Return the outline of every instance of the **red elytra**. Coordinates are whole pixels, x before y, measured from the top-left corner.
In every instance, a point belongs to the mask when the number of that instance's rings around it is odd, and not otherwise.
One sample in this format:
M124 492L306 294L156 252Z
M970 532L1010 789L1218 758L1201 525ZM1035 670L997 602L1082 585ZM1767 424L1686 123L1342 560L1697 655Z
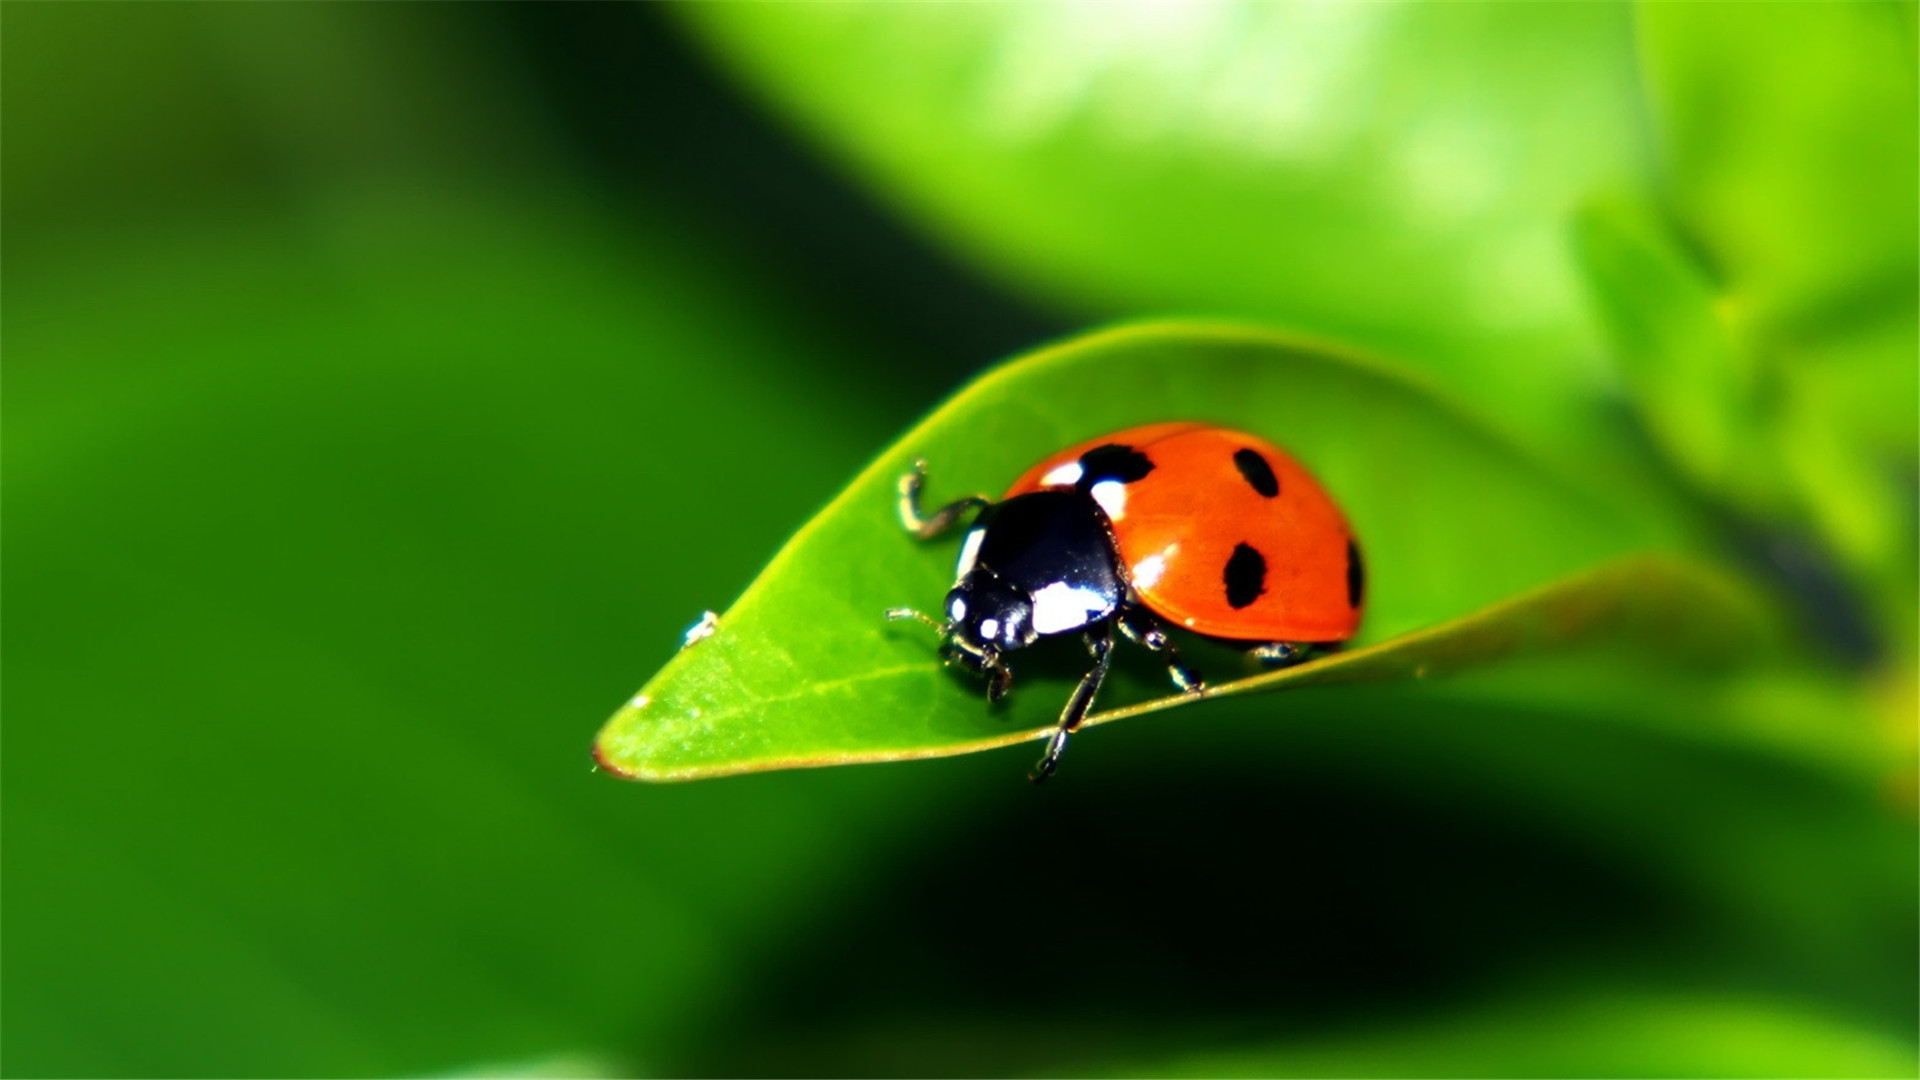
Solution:
M1073 487L1074 466L1087 452L1109 445L1126 446L1145 455L1154 467L1144 478L1125 484L1123 498L1103 500L1129 582L1146 607L1171 623L1205 635L1243 641L1332 643L1350 639L1358 630L1363 602L1363 569L1350 526L1338 505L1295 458L1258 436L1200 423L1163 423L1125 430L1063 449L1030 468L1008 489L1006 498L1048 488ZM1259 592L1237 608L1222 584L1226 569L1242 545L1256 552L1265 569Z

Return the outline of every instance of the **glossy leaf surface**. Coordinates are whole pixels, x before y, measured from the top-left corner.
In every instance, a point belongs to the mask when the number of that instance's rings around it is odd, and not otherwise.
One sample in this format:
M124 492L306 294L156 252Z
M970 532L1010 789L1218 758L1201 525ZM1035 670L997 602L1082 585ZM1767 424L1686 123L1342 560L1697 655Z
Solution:
M939 666L927 628L882 621L882 609L902 603L935 608L951 581L953 543L916 544L902 533L893 512L894 481L916 457L932 463L932 499L1000 488L1055 447L1159 419L1201 419L1266 434L1295 454L1346 509L1367 554L1369 607L1353 652L1265 678L1303 683L1353 673L1411 675L1631 618L1642 604L1705 623L1744 621L1737 608L1685 573L1645 564L1571 582L1437 634L1408 638L1413 632L1460 619L1624 555L1675 543L1675 524L1602 503L1477 427L1427 389L1370 364L1265 333L1199 325L1125 327L1044 350L982 378L884 454L787 546L711 634L687 647L601 733L597 754L615 772L647 778L683 778L776 767L947 754L1031 738L1054 717L1077 661L1072 644L1015 661L1016 672L1042 672L1000 712L990 715L971 686ZM1106 707L1160 695L1151 679L1122 680L1102 701ZM1211 656L1216 684L1247 673L1222 656ZM1683 619L1671 636L1700 631Z

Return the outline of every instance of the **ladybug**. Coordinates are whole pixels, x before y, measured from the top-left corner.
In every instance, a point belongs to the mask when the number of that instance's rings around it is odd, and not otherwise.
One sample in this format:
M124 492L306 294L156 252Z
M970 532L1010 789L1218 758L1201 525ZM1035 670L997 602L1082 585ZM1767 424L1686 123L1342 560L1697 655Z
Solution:
M1005 655L1045 637L1079 632L1092 655L1092 666L1074 690L1030 779L1039 782L1055 771L1068 737L1086 716L1109 668L1114 632L1166 658L1173 683L1186 694L1203 694L1202 678L1182 661L1165 628L1170 625L1244 648L1257 659L1279 664L1300 660L1312 646L1342 643L1358 630L1365 578L1358 546L1340 508L1295 459L1257 436L1203 423L1175 422L1134 428L1060 450L1022 474L999 502L975 494L923 515L919 504L927 467L920 461L898 483L902 525L918 539L932 539L977 511L962 544L955 577L941 620L908 608L889 609L889 619L915 618L939 629L945 658L986 676L988 701L998 701L1012 686Z

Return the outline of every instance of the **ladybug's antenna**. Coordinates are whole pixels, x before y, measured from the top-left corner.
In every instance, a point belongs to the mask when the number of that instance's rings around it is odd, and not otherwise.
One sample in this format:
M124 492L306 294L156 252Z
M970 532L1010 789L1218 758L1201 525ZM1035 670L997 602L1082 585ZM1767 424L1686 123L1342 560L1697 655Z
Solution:
M897 621L905 619L913 619L928 625L944 636L950 632L951 626L915 609L902 607L889 608L885 613L889 620Z

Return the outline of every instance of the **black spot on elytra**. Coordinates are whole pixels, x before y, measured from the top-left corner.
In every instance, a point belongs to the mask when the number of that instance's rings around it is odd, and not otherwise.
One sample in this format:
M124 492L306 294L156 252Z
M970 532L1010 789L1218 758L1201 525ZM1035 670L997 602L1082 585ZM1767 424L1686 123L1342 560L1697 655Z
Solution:
M1239 543L1225 566L1224 579L1228 604L1236 610L1248 607L1264 592L1264 581L1267 567L1266 560L1257 550L1245 543Z
M1347 567L1346 576L1347 590L1350 606L1357 609L1361 604L1364 593L1365 576L1361 556L1354 541L1350 538L1347 544Z
M1107 480L1116 480L1127 484L1142 479L1154 470L1155 465L1145 454L1129 446L1117 444L1107 444L1088 451L1079 459L1083 472L1077 486L1082 490L1088 490L1096 483Z
M1278 479L1265 458L1252 448L1243 448L1235 451L1233 459L1242 476L1257 493L1264 497L1271 498L1277 496L1280 490Z

